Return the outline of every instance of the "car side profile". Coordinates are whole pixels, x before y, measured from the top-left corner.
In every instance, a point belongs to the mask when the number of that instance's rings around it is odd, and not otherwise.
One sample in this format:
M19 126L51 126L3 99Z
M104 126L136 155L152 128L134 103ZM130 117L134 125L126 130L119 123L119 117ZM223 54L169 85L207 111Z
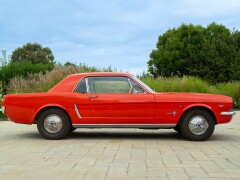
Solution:
M43 93L34 93L12 94L5 95L2 104L2 112L12 121L16 123L29 124L36 124L39 132L45 139L61 139L67 136L69 132L73 131L77 128L130 128L153 129L168 129L172 128L180 133L189 140L201 141L209 138L214 132L215 125L230 122L234 113L232 110L233 99L230 97L222 95L191 93L161 93L155 92L145 84L133 75L126 73L104 72L98 72L94 73L85 73L69 75L47 92Z

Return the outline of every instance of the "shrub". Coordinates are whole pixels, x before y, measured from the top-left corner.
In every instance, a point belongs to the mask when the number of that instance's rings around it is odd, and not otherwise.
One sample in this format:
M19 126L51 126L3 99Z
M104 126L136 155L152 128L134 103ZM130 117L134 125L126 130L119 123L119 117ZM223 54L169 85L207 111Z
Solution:
M31 74L24 78L20 76L18 76L12 79L9 84L7 91L9 93L18 93L39 92L45 92L49 90L55 85L68 75L76 73L92 72L99 71L111 71L111 67L106 69L101 69L94 67L89 67L85 65L78 66L69 65L65 66L57 66L51 71L44 73L41 72L36 74Z
M234 107L236 107L240 108L240 81L234 81L236 82L231 82L217 84L216 87L215 85L217 92L215 93L222 94L232 97L234 100Z
M82 71L76 67L72 66L66 66L62 67L58 66L51 71L46 72L45 74L41 72L36 74L32 74L25 78L18 76L12 79L9 84L8 88L7 93L19 93L38 92L46 92L65 77L70 74L73 74Z
M23 61L25 62L17 63L10 63L5 65L0 68L0 77L2 85L2 94L5 94L10 81L11 81L12 78L17 77L21 77L25 78L30 74L32 74L42 72L44 73L53 69L54 65L52 64L33 64L29 61Z
M208 84L207 82L196 77L185 76L181 77L177 77L163 78L165 77L152 78L149 76L145 76L141 78L141 79L154 90L160 92L192 92L203 93L222 94L230 96L234 98L234 107L240 108L240 81L224 83L213 85ZM14 78L10 81L8 89L8 93L17 93L38 92L45 92L52 88L56 84L69 74L79 73L108 70L106 69L99 69L95 67L90 67L83 65L78 66L57 66L51 71L44 73L33 74L28 76L27 78L19 77ZM112 69L108 69L109 71Z
M159 92L197 92L206 93L209 89L210 88L207 82L204 81L199 78L193 77L185 76L181 78L179 77L172 77L168 78L160 77L156 78L146 77L142 79L145 83L155 90Z

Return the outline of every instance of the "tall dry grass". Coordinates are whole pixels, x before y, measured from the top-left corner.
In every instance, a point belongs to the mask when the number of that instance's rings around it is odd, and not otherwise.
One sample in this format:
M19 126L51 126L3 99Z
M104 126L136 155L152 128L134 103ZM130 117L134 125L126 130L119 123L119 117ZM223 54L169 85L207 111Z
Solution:
M8 94L9 93L19 93L38 92L46 92L68 75L76 73L79 73L90 72L94 70L85 66L78 66L80 67L74 66L57 66L51 71L49 71L44 74L44 73L31 74L26 78L20 77L16 77L11 80L7 89Z
M195 77L183 76L185 77L174 77L166 78L160 77L155 79L150 77L142 77L141 79L149 86L156 91L161 92L195 92L202 93L223 94L234 98L234 107L240 108L240 81L234 82L222 83L214 85L214 86L207 83L207 82ZM30 75L26 78L16 77L10 81L8 88L8 93L17 93L38 92L46 92L59 82L65 77L71 74L98 71L111 71L111 69L104 69L90 68L86 66L57 66L51 71L44 74L42 73L34 74Z
M215 85L211 85L209 84L205 81L199 78L195 77L183 76L185 77L173 77L167 78L159 77L155 79L156 78L146 77L142 78L143 81L149 86L153 89L159 92L192 92L203 93L220 94L229 96L233 98L234 100L234 107L239 108L240 108L240 81L221 83Z

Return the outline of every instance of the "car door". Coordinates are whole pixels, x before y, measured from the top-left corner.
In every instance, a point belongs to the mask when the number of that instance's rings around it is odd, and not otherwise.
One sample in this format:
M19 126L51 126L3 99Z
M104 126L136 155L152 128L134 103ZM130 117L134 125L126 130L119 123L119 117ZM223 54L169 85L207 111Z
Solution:
M87 93L86 78L83 78L79 83L75 89L74 90L75 94L76 92L76 98L74 98L74 102L73 109L74 113L72 114L75 114L75 119L73 116L72 119L73 124L87 124L91 122L91 118L90 101L89 96Z
M155 105L154 95L145 91L138 85L132 80L127 77L107 77L88 77L87 79L89 99L90 99L90 106L92 118L91 121L92 124L150 124L154 123Z

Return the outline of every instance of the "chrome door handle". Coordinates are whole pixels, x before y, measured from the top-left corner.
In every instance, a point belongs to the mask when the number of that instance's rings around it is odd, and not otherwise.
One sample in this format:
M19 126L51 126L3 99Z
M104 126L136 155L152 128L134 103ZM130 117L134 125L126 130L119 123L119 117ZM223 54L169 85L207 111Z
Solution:
M98 98L98 96L89 96L89 99Z

